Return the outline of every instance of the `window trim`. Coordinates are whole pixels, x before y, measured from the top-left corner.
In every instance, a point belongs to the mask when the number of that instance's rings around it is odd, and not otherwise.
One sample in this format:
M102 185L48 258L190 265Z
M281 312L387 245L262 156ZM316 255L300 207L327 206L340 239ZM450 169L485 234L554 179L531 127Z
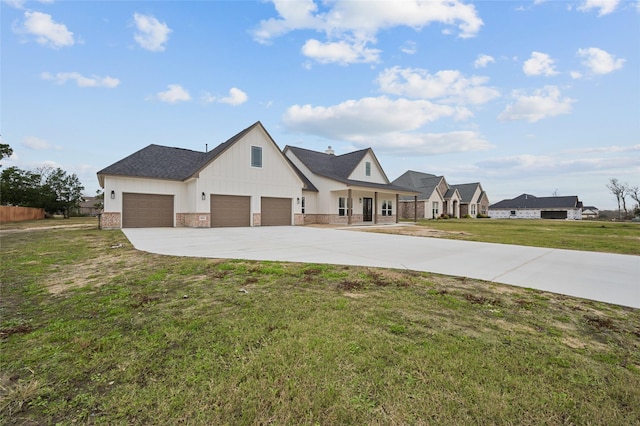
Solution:
M371 175L371 162L367 161L366 163L365 161L365 176L370 177Z
M338 216L343 217L347 216L348 207L347 206L347 197L338 197Z
M251 157L250 161L251 167L256 168L262 168L263 164L262 147L258 146L253 146L252 144L251 149ZM257 158L253 155L255 154L257 155L259 152L259 158ZM255 160L260 160L258 161Z
M383 200L382 202L381 211L381 215L389 217L393 215L393 204L392 200Z

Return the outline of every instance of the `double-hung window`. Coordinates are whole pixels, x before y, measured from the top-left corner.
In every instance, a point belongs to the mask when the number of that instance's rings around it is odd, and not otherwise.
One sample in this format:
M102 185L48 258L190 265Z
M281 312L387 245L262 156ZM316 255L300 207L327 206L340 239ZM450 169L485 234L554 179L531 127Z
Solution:
M365 174L367 177L371 176L371 162L365 162Z
M470 214L473 216L477 215L476 214L476 206L475 204L471 204L470 209Z
M382 216L392 216L392 201L390 200L383 200L382 207Z
M339 197L338 202L339 200L338 207L338 215L341 216L346 216L347 214L347 202L345 197Z
M305 214L305 198L303 195L301 203L301 213L304 214Z
M260 147L255 146L251 146L251 167L261 168L262 166L262 148Z

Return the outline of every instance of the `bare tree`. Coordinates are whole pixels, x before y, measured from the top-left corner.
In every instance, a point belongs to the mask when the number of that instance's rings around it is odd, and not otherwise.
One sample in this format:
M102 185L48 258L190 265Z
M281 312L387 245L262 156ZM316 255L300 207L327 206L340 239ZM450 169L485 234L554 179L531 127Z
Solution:
M621 204L625 212L625 217L627 212L626 205L626 198L628 189L628 185L624 183L619 182L617 178L611 178L609 182L606 186L615 197L616 197L618 206L618 218L620 219L621 208Z
M638 186L638 185L634 186L630 186L627 188L629 195L636 203L635 208L636 210L640 210L640 190Z

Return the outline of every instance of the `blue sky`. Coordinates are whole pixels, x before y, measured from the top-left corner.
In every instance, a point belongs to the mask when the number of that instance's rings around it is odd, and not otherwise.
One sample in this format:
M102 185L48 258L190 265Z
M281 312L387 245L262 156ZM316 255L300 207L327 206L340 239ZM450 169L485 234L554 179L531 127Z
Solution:
M492 203L526 193L538 196L578 195L583 203L605 209L616 207L615 199L605 187L611 177L640 186L640 2L635 0L519 1L297 1L1 1L1 142L11 144L15 154L1 165L32 169L48 165L78 174L89 195L99 188L95 172L151 143L200 150L213 147L260 120L281 148L289 144L323 152L330 144L337 154L372 147L391 181L409 169L445 176L449 183L481 182Z

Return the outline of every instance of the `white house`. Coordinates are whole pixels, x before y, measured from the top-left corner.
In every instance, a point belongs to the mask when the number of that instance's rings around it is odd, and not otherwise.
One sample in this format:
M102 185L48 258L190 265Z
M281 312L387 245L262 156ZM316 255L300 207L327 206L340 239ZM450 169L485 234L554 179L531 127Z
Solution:
M579 201L577 196L538 197L528 194L523 194L513 199L503 200L489 206L489 216L492 218L512 218L535 219L565 219L582 220L582 202Z
M105 195L101 224L102 228L177 226L202 227L300 225L307 223L382 223L396 220L397 200L400 194L413 194L412 191L389 184L384 172L370 149L340 156L288 147L283 153L259 121L208 152L202 152L156 145L150 145L99 171L97 177Z

